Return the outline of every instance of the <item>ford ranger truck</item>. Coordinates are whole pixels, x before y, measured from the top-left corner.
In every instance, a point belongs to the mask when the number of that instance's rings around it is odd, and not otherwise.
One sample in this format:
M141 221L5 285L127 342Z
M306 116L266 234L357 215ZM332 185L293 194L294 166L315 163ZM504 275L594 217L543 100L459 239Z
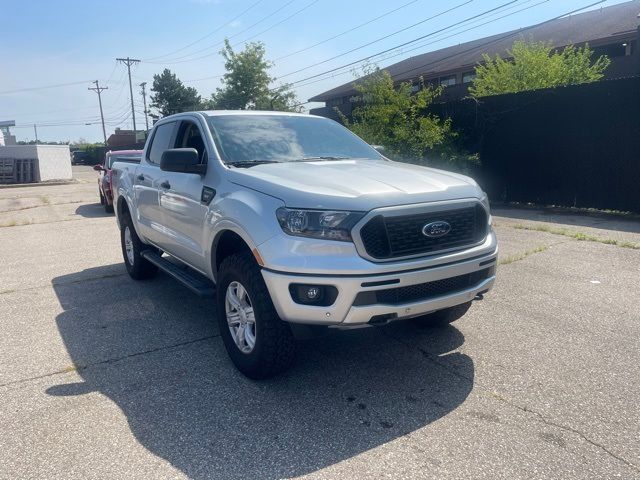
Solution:
M159 120L148 137L140 163L116 162L112 165L114 202L125 265L132 279L148 279L161 269L200 295L215 297L217 322L226 349L234 365L249 378L265 378L283 371L293 362L298 331L306 329L376 325L409 318L426 324L451 323L465 314L474 299L480 299L495 283L497 240L491 226L488 198L474 180L459 174L389 160L350 131L330 119L303 114L249 111L205 111L176 114Z

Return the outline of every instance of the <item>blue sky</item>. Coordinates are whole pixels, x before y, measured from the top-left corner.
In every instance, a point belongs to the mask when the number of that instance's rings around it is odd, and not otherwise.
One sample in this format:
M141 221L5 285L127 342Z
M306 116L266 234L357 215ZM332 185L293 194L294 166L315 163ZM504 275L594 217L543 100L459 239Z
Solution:
M86 89L95 78L110 89L102 93L108 134L116 127L131 128L129 93L125 66L116 64L115 58L128 56L144 60L133 69L134 97L137 112L143 111L138 84L146 80L149 89L154 74L168 67L181 79L207 97L220 85L219 75L224 72L222 60L218 53L221 41L227 36L240 50L245 41L264 41L270 59L278 59L271 73L288 81L296 81L392 47L503 4L509 0L459 0L448 2L417 0L382 18L352 32L297 54L290 55L410 2L411 0L212 0L32 0L22 1L2 0L0 12L0 40L3 50L0 72L0 120L14 119L19 126L12 130L20 140L34 139L32 123L37 123L40 140L102 140L97 95ZM393 57L375 58L374 63L384 66L410 56L540 22L592 3L597 0L516 0L487 18L488 25L478 26L479 21L433 37L429 44L410 52L414 45L390 53ZM295 89L301 101L353 78L353 71L348 71L310 84L302 81ZM382 41L314 67L306 68L466 2L459 8ZM5 93L10 91L76 82L69 86ZM138 128L145 123L142 113L135 113ZM623 2L619 0L608 0L601 7ZM455 33L473 26L478 27L459 34Z

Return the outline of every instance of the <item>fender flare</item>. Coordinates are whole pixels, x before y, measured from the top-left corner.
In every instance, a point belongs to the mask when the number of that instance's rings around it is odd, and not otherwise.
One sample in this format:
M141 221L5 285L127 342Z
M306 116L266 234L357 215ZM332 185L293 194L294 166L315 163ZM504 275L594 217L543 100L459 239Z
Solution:
M215 265L216 261L218 245L220 240L225 233L230 231L238 235L250 249L252 251L258 246L253 239L245 229L230 219L223 219L215 226L217 227L210 242L211 248L209 249L207 263L211 269L211 275L215 280L217 276L217 270Z

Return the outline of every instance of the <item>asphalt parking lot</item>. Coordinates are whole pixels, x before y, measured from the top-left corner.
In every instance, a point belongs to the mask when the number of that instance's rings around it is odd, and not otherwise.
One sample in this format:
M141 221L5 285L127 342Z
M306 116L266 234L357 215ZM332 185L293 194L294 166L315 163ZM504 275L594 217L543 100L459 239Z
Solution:
M140 284L129 279L123 266L116 220L99 206L94 171L74 166L76 184L0 189L0 478L197 478L273 479L299 477L319 479L400 478L574 479L640 478L640 248L640 222L633 218L550 213L533 210L495 209L494 218L501 248L497 287L451 327L428 330L407 322L341 333L301 343L296 366L284 375L262 383L247 380L232 367L219 337L211 301L200 299L164 275Z

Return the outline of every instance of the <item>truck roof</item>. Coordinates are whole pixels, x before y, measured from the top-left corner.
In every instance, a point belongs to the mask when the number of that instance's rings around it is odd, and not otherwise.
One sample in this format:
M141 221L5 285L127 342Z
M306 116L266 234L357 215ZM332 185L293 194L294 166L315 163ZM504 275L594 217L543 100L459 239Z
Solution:
M252 116L271 115L292 116L315 117L315 115L310 115L306 113L285 112L281 111L271 111L249 110L207 110L197 112L207 116L235 115L247 115Z

